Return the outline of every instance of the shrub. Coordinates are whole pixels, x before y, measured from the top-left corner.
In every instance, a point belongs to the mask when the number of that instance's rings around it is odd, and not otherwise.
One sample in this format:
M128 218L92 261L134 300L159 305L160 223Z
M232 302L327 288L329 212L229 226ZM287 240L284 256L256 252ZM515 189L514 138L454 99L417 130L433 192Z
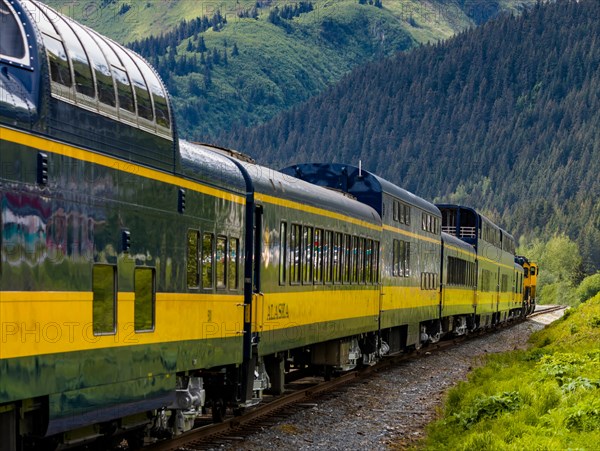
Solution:
M596 295L598 293L600 293L600 272L587 277L583 280L576 290L577 297L580 302L584 302Z

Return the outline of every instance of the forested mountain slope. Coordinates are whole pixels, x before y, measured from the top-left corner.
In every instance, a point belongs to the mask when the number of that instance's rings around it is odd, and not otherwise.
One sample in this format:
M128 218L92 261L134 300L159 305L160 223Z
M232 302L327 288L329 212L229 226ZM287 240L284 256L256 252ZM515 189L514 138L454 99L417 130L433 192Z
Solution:
M94 2L67 0L45 0L50 5L139 52L154 65L165 80L173 97L180 135L190 139L204 141L235 124L251 125L264 122L282 111L321 92L355 67L374 59L379 59L426 42L447 38L468 27L479 24L502 12L518 11L535 0L432 0L425 2L418 0L317 0L299 1L277 0L102 0Z
M537 236L565 232L580 244L586 271L600 268L600 1L582 0L540 5L519 17L504 17L463 33L445 43L432 45L357 69L323 94L255 129L236 129L234 135L224 136L222 142L249 153L263 163L277 167L299 161L333 161L357 163L361 159L364 167L428 199L463 203L483 208L489 216L517 235Z

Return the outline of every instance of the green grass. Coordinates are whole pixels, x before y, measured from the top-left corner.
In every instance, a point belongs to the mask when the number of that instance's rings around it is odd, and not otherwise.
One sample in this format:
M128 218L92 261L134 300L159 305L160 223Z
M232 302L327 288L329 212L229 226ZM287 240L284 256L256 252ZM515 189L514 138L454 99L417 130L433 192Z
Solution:
M448 393L442 418L428 427L427 438L416 448L430 450L549 450L595 450L600 442L600 293L593 298L575 308L570 309L564 317L532 336L530 350L489 356L486 365L475 370L466 382L462 382Z

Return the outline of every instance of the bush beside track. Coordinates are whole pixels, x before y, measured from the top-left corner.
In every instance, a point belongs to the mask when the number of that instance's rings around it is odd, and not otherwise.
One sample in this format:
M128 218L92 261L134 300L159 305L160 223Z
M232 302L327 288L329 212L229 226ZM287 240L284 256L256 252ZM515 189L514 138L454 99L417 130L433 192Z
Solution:
M467 382L462 382L448 393L442 418L428 427L428 436L417 448L431 450L449 449L456 450L549 450L568 449L593 450L600 442L600 321L600 293L585 303L567 311L562 319L532 336L530 350L488 356L486 365L473 371Z

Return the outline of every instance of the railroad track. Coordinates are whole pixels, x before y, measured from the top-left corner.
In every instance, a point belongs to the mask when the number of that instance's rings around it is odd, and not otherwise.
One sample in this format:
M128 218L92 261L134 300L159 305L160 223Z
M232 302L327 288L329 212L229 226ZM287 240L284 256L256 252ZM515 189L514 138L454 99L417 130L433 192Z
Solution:
M273 418L278 418L288 413L282 413L292 408L312 407L316 404L311 402L350 383L366 378L370 375L392 367L404 361L444 350L466 340L473 339L486 334L492 333L517 324L522 321L514 321L497 327L492 331L482 331L429 345L418 350L391 356L387 356L375 365L361 368L343 374L328 381L319 381L305 382L306 387L298 388L293 392L268 400L248 410L242 416L230 418L221 423L214 423L199 427L172 439L159 442L143 448L149 451L187 451L217 448L224 443L239 442L246 436L274 422ZM538 310L528 317L536 316L567 308L564 306L553 306ZM302 385L302 381L310 378L305 378L290 384L295 386Z
M567 308L567 306L557 305L555 306L537 306L535 311L527 317L529 318L556 311L562 310Z

